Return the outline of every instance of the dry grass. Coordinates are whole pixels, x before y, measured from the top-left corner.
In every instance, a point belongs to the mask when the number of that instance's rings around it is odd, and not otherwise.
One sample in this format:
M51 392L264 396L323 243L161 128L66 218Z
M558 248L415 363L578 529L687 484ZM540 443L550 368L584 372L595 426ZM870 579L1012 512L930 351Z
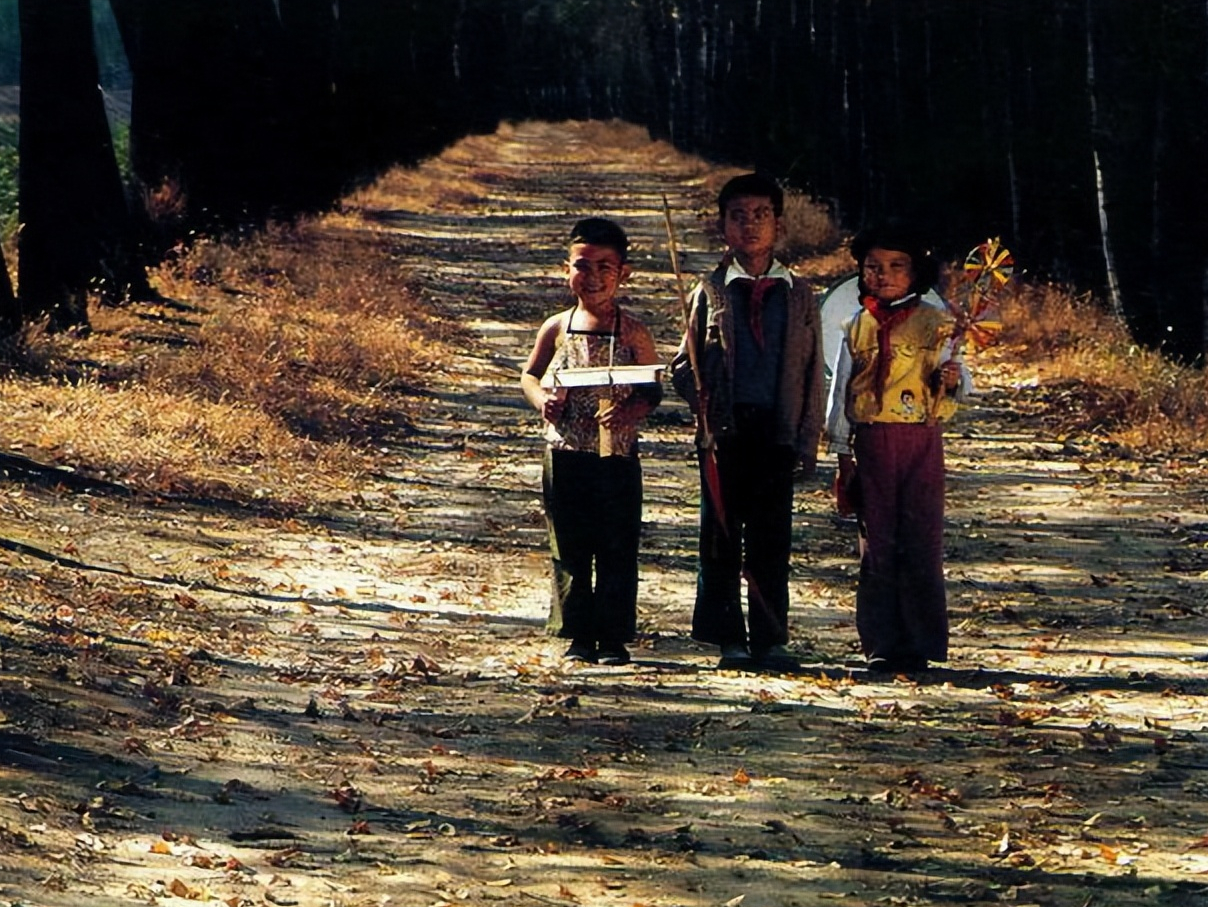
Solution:
M1004 342L1007 354L1041 366L1045 384L1050 390L1050 414L1062 431L1086 433L1141 453L1202 456L1204 438L1208 436L1208 372L1183 366L1133 342L1125 325L1107 313L1089 297L1050 285L1023 285L1003 304Z
M344 200L345 211L382 210L396 205L399 198L406 198L410 211L429 213L454 211L485 201L487 189L515 176L515 168L526 168L528 161L500 159L499 141L515 132L518 125L504 122L493 135L464 137L421 167L394 166L371 185L350 193ZM707 182L716 178L718 171L700 158L682 153L665 141L653 141L647 129L617 120L605 121L588 120L553 123L526 123L524 129L544 128L550 132L550 147L563 149L565 160L576 165L593 164L599 167L620 166L630 170L647 165L676 163L679 168ZM483 161L493 162L489 167Z
M208 349L238 351L238 355L166 360L148 371L148 380L181 389L203 388L209 399L249 401L285 422L299 435L323 441L364 437L398 422L400 399L418 384L421 372L436 361L440 339L454 331L415 303L405 274L391 258L383 237L369 233L344 233L311 226L300 228L277 227L239 247L236 275L242 291L199 329L199 342ZM216 244L198 246L172 268L178 274L226 286L232 266L230 248Z
M138 384L110 387L91 381L71 385L61 382L32 384L11 379L3 384L7 407L3 423L13 449L36 460L69 465L104 479L112 479L150 493L181 493L226 497L233 491L286 504L300 504L299 495L315 477L322 486L322 475L352 466L356 458L352 451L332 449L297 438L282 423L247 405L210 402L201 398Z
M856 267L847 243L844 243L838 247L825 252L809 255L800 259L795 259L791 262L794 272L818 284L827 285L855 273Z
M843 237L828 208L807 195L795 190L789 190L785 192L784 223L784 236L781 243L782 254L791 260L799 259L811 255L835 250ZM850 271L850 256L844 253L848 259L848 268Z
M352 235L321 221L275 227L238 243L203 241L177 253L151 277L153 283L174 305L92 309L93 333L81 338L30 331L19 365L2 382L6 403L0 422L7 444L35 460L65 465L146 491L264 499L290 507L307 500L338 497L369 463L368 442L407 429L421 375L444 355L446 341L456 328L436 321L416 299L384 236L366 231Z

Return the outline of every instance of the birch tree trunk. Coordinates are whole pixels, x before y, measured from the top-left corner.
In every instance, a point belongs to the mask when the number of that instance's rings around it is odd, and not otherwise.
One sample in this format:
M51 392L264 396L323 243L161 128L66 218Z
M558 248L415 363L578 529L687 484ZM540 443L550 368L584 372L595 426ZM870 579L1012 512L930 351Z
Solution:
M1091 125L1091 149L1094 172L1102 254L1105 269L1110 311L1117 317L1123 317L1123 303L1112 249L1106 189L1098 149L1100 128L1095 88L1095 63L1092 0L1087 0L1085 25L1086 33L1086 89Z

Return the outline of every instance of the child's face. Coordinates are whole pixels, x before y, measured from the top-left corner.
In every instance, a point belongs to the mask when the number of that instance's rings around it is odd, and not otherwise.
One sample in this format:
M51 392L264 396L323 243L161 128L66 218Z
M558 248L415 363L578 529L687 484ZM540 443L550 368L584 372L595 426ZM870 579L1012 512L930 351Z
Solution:
M773 253L778 236L781 221L775 214L771 199L765 196L739 195L729 201L721 225L726 244L741 256L758 259Z
M581 243L570 246L567 265L569 286L576 298L586 305L607 303L612 300L620 285L629 276L630 268L622 259L617 250L609 246Z
M894 302L908 295L915 278L912 259L908 253L878 248L873 248L866 254L861 269L863 282L873 296L883 302Z

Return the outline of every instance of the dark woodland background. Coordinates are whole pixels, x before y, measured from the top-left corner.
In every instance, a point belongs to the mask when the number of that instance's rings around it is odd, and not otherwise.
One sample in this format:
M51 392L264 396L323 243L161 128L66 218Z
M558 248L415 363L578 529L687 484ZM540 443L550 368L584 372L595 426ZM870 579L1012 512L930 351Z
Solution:
M1198 0L448 0L3 0L0 4L0 82L21 88L20 295L2 307L9 328L47 312L54 327L80 322L85 288L136 298L150 292L140 270L182 232L228 228L320 208L393 163L414 161L469 133L493 130L502 119L624 118L709 159L760 168L828 203L848 230L889 214L916 218L931 230L943 255L956 257L989 236L1001 236L1030 274L1094 292L1127 318L1138 340L1202 363L1208 319L1208 170L1208 3ZM117 164L97 80L110 92L130 88L129 175ZM152 222L144 203L168 179L187 207Z

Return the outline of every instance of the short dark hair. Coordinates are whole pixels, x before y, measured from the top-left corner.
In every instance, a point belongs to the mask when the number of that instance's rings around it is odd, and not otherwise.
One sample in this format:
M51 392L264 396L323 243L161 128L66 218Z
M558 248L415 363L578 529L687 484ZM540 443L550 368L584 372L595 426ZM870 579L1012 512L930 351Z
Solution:
M617 224L609 219L598 217L589 217L579 221L573 226L568 244L592 244L611 248L617 252L623 262L627 261L628 241L625 231Z
M761 173L746 173L732 178L723 185L718 197L719 218L725 219L728 205L735 197L746 196L766 197L770 200L776 218L782 216L784 209L784 191L774 179Z
M930 247L923 238L921 232L912 225L898 219L891 219L862 229L852 240L851 253L858 265L863 266L864 259L872 249L877 248L906 253L910 256L914 275L911 291L921 294L932 288L938 280L939 267ZM863 294L866 289L860 276L860 290Z

